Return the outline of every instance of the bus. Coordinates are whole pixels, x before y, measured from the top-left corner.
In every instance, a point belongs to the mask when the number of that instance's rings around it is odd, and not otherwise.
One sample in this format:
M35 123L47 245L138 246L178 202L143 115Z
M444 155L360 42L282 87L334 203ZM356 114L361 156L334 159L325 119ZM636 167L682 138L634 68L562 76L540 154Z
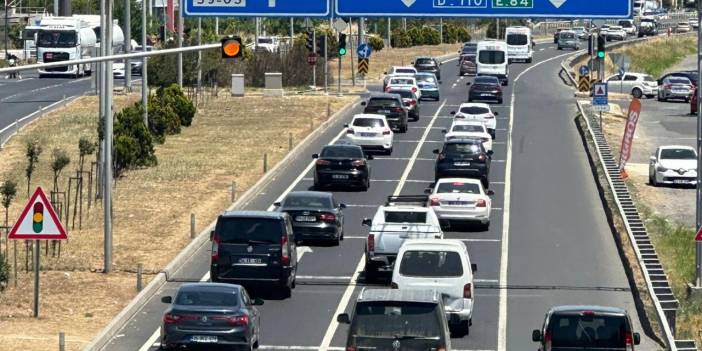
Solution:
M506 42L494 40L487 40L478 42L477 49L477 75L489 75L497 77L500 81L502 85L508 85L508 77L509 73L508 62L508 47Z
M505 40L507 44L508 52L508 58L509 62L520 61L531 63L533 55L532 40L531 29L523 26L517 26L513 27L507 27L505 33Z

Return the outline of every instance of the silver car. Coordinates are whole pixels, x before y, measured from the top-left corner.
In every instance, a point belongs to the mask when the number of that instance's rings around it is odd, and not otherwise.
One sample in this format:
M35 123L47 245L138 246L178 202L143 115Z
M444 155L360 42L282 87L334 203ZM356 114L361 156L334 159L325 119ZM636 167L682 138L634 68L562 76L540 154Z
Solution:
M658 90L658 101L666 101L670 99L681 99L689 103L693 90L693 86L691 82L688 78L684 77L669 76L662 80L662 84Z
M575 32L570 30L562 31L559 33L557 50L562 50L568 48L575 50L579 50L580 46L579 40Z

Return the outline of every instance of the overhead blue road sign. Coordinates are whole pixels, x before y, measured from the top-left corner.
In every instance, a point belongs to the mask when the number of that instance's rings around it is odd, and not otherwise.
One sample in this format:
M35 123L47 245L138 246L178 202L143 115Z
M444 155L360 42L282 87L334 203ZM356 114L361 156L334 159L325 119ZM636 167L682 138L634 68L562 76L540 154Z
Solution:
M281 17L297 16L300 17L328 17L331 13L331 9L330 0L306 0L302 1L298 0L185 0L184 16L217 16L221 17L234 16Z
M631 0L484 0L340 0L335 0L336 4L335 11L338 16L351 17L371 17L375 16L382 17L496 17L508 18L513 17L544 18L632 18Z
M372 51L371 47L367 44L364 43L359 45L357 50L358 58L361 59L366 59L370 57L372 52Z

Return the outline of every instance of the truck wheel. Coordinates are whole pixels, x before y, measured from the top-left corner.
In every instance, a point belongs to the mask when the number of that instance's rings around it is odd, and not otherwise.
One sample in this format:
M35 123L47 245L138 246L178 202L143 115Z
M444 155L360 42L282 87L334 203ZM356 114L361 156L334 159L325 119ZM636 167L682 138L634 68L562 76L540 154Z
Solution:
M377 281L378 277L378 267L370 261L366 260L364 271L365 275L365 278L366 282L372 282Z

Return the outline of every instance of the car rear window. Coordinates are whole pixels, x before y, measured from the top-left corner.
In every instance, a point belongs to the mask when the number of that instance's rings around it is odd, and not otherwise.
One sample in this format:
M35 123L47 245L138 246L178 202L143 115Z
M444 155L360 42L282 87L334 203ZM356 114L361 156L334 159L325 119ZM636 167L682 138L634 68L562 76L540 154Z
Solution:
M663 149L661 152L661 159L696 159L697 157L693 151L688 149Z
M427 212L408 211L387 211L384 213L385 217L385 223L426 223Z
M418 65L434 65L434 61L432 59L428 58L420 58L415 61L415 63Z
M216 231L219 236L221 243L247 243L250 241L259 241L272 243L276 243L280 242L284 226L282 220L277 219L257 218L234 218L222 217L218 223L218 227Z
M359 159L364 157L362 150L360 148L352 147L338 147L330 146L324 148L321 153L320 157L327 158L350 158Z
M332 207L331 199L317 196L312 196L300 194L289 194L286 198L283 204L286 207L298 207L320 209L331 209Z
M371 98L368 103L369 108L370 107L398 107L400 106L400 102L396 99L390 98Z
M438 304L432 303L408 302L393 302L381 301L377 302L357 302L350 334L355 337L393 337L406 335L420 337L439 338L442 333L442 325L439 318L445 318L438 313Z
M688 85L692 83L686 78L671 78L667 81L671 84L686 84Z
M413 94L411 91L405 90L391 90L387 92L391 94L397 94L406 99L410 99L414 98Z
M446 144L444 150L445 154L477 154L481 152L480 148L477 144L467 143L452 143L450 144Z
M460 110L461 113L473 115L487 114L491 112L488 108L477 106L471 106L469 107L462 107Z
M585 316L578 314L555 314L551 316L549 328L553 348L580 348L619 349L623 350L626 346L625 341L625 337L628 330L625 317L621 316Z
M474 83L475 84L499 84L499 82L498 78L490 76L483 76L475 78Z
M646 76L643 76L643 81L650 82L652 82L656 80L652 77L648 75L644 75Z
M395 73L404 74L415 74L416 72L415 70L411 69L397 69L396 68Z
M390 84L393 85L413 85L415 84L415 80L410 78L393 78L390 80Z
M189 306L226 306L231 307L238 306L239 303L238 292L233 290L231 291L183 291L179 292L175 300L175 304Z
M567 39L573 39L575 38L575 34L571 32L562 32L559 34L560 38Z
M456 125L450 130L453 132L484 132L484 127L477 125Z
M475 55L466 55L462 57L462 60L465 62L469 62L474 63L476 62L476 58Z
M401 275L412 277L459 277L463 275L463 270L461 257L457 252L447 251L406 251L402 257L399 270Z
M353 122L353 126L362 127L384 127L384 122L382 119L374 118L356 118Z
M508 45L526 45L530 42L528 42L528 37L526 34L516 33L511 33L507 35L506 41Z
M437 189L437 193L453 193L476 194L480 194L480 188L478 184L458 182L448 182L444 183L440 183Z

